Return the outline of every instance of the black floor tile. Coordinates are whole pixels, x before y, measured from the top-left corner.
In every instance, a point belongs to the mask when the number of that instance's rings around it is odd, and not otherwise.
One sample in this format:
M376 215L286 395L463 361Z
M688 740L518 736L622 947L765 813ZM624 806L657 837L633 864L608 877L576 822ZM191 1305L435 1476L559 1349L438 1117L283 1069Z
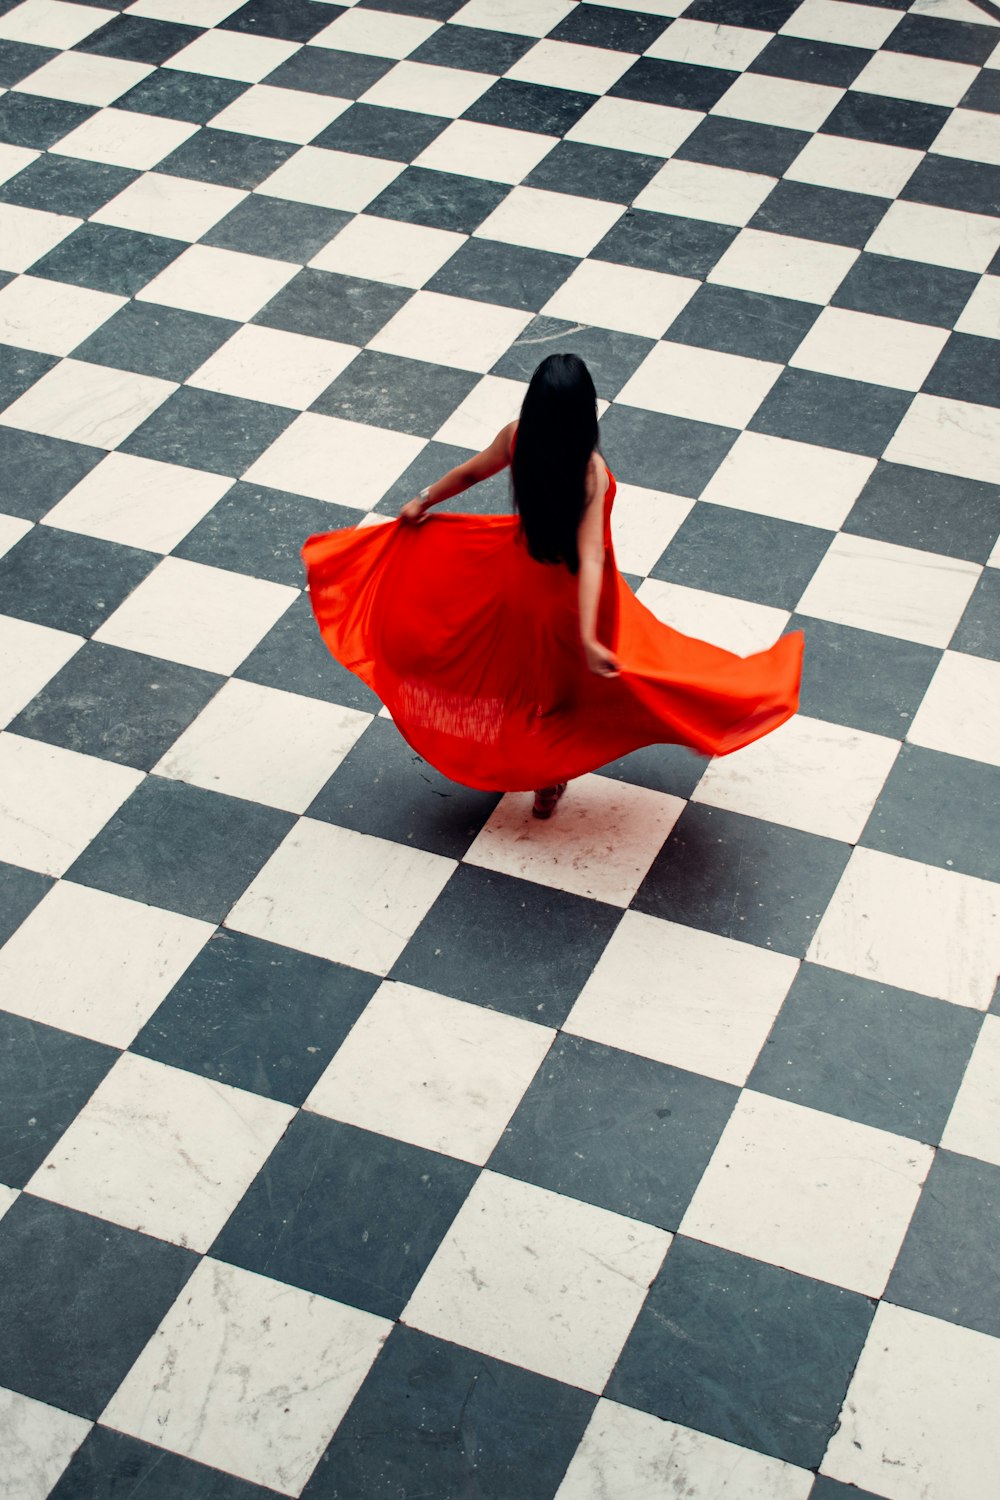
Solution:
M793 609L829 548L832 534L818 528L707 503L695 504L650 574L655 578L783 609Z
M735 72L710 66L640 57L608 91L609 96L695 111L708 112L730 88L739 75Z
M909 466L879 462L843 525L843 531L984 564L1000 531L1000 494L994 484Z
M800 967L747 1084L756 1091L934 1145L940 1140L981 1025L979 1013L806 962Z
M847 93L823 123L822 133L859 139L911 149L927 150L950 115L948 107L925 103L895 99L853 91Z
M690 797L705 771L708 761L685 746L659 744L641 748L601 768L598 774L632 785L640 786L686 799Z
M601 4L579 3L548 34L549 40L575 43L642 55L664 32L671 23L667 18L634 10L611 8Z
M474 374L371 350L362 350L312 405L312 410L343 419L430 437L457 408L479 381Z
M749 72L847 89L873 56L870 49L836 44L788 36L775 36L748 67Z
M289 41L308 42L335 19L340 10L311 0L247 0L249 1L219 23L219 30L237 32Z
M740 231L736 228L693 219L629 208L592 251L592 258L668 274L702 279L708 275Z
M449 124L448 118L409 111L355 103L315 137L312 144L317 147L404 162L412 162Z
M978 26L967 20L959 24L951 20L925 15L908 14L903 17L883 45L885 52L899 52L980 66L987 61L997 44L997 31L986 24Z
M1000 661L1000 568L985 568L950 644L952 650Z
M9 727L18 734L120 764L150 770L218 690L224 680L216 674L89 640L26 706Z
M262 79L267 85L349 99L357 99L396 64L392 59L344 52L306 45Z
M181 241L100 224L87 223L82 225L32 266L33 275L131 298L182 252L185 247Z
M1000 166L945 156L928 155L917 167L900 194L900 199L995 217L1000 199Z
M0 470L5 480L0 510L30 520L39 520L94 467L106 457L104 450L0 426ZM47 364L39 368L39 376L47 368Z
M563 136L595 104L593 95L501 78L464 113L463 118L477 122L557 136Z
M473 27L466 27L457 22L440 28L407 57L411 62L437 66L452 67L502 77L536 42L532 37Z
M508 195L509 187L488 181L414 166L410 166L366 207L366 214L470 235Z
M1000 767L906 743L891 770L858 843L928 865L994 881L1000 880Z
M379 514L396 516L404 504L421 490L473 456L470 450L430 441L374 507ZM513 510L509 481L509 470L504 470L483 483L478 484L436 507L440 512L476 514L511 514Z
M118 1050L0 1010L0 1180L9 1187L23 1188L120 1055Z
M199 27L128 15L119 15L77 44L74 50L135 62L161 65L204 33Z
M533 170L525 180L525 186L624 204L630 203L663 165L662 158L562 140Z
M377 713L381 702L368 687L333 658L318 632L308 599L304 595L295 601L242 664L234 675L239 678L325 701Z
M175 392L119 447L119 451L238 478L298 415L288 408L183 386Z
M386 11L442 21L447 20L461 8L465 0L361 0L364 8L379 11Z
M686 19L711 22L777 32L798 8L797 0L694 0L686 8L684 14Z
M952 268L862 252L831 299L831 305L925 324L950 327L956 322L978 281L978 275Z
M361 346L367 343L413 294L408 289L307 268L301 271L259 311L251 321L257 324Z
M0 861L0 943L4 943L13 934L54 883L51 878L23 868Z
M835 1429L844 1395L874 1314L872 1303L858 1294L679 1236L673 1243L607 1387L607 1396L668 1420L807 1468L817 1466Z
M328 502L239 481L218 501L199 524L173 549L174 556L300 588L305 582L300 552L304 541L311 534L356 526L359 512Z
M40 68L57 55L57 49L7 39L0 41L0 87L10 88Z
M641 912L798 957L803 956L839 881L851 852L850 845L720 809L689 803L653 863L631 906Z
M785 369L747 426L751 430L874 457L880 457L913 400L910 392L822 374L802 369Z
M10 405L58 362L57 357L0 343L0 410ZM0 506L9 511L11 505L17 505L17 497L7 494L4 485Z
M188 1279L199 1259L192 1252L23 1193L0 1221L0 1285L3 1289L5 1336L0 1342L0 1384L82 1417L97 1418Z
M143 79L115 103L115 108L200 124L205 123L247 90L248 84L212 76L167 69L154 72Z
M886 199L786 180L778 183L750 221L749 227L779 234L862 248L884 216L887 206Z
M164 174L248 190L254 189L300 149L298 145L205 126L158 163L157 170Z
M400 735L393 723L376 717L308 808L307 816L452 858L462 858L500 800L499 795L471 790L448 780L419 756Z
M0 142L42 150L46 150L96 112L93 107L8 91L0 100Z
M817 305L714 284L702 285L670 326L668 332L671 341L767 361L785 363L791 358L822 310Z
M609 401L615 397L655 345L655 339L569 322L540 314L530 322L493 368L491 373L527 382L547 352L554 350L577 353L588 365L599 397Z
M514 878L462 864L445 887L392 970L392 978L545 1025L561 1025L621 919L621 911L608 905Z
M297 1115L212 1247L212 1256L314 1293L389 1318L397 1319L479 1173L478 1169L466 1163L306 1112Z
M569 276L580 262L575 257L484 239L473 239L466 241L425 286L429 291L509 306L525 311L538 311Z
M690 497L698 497L739 435L737 430L615 404L603 419L601 425L602 451L619 481Z
M90 636L149 573L158 560L153 554L135 548L39 526L29 532L0 559L0 596L7 614L53 628Z
M997 339L953 332L921 388L926 393L979 405L1000 406L1000 361L997 356Z
M66 877L79 883L217 924L249 885L296 820L280 810L152 776L143 781L72 866Z
M961 108L990 113L1000 113L1000 71L992 69L984 69L973 82L960 103Z
M246 935L219 929L130 1045L130 1051L262 1096L298 1106L303 1103L380 983L372 975Z
M788 628L804 630L806 640L800 704L802 714L897 739L904 738L942 656L940 649L807 616L793 615Z
M292 262L303 265L321 250L353 217L351 213L259 195L247 197L200 239L199 243Z
M56 155L42 155L0 187L0 201L71 216L88 217L121 192L140 175L137 171L107 164ZM28 97L9 94L0 99L0 119L4 104L13 97Z
M811 137L807 132L718 116L707 116L673 154L677 159L694 161L772 176L780 177L796 158Z
M180 382L185 380L228 340L241 324L236 322L148 302L130 301L72 352L79 360Z
M303 1493L303 1500L343 1500L350 1495L371 1500L394 1500L403 1495L464 1496L493 1500L517 1494L519 1500L551 1500L591 1415L595 1399L575 1388L400 1325L396 1326Z
M49 1500L92 1500L99 1495L102 1500L165 1500L222 1500L274 1500L274 1492L108 1428L95 1425L88 1434L49 1496Z
M853 1485L845 1484L824 1476L817 1476L813 1487L809 1493L809 1500L881 1500L871 1492L862 1490Z

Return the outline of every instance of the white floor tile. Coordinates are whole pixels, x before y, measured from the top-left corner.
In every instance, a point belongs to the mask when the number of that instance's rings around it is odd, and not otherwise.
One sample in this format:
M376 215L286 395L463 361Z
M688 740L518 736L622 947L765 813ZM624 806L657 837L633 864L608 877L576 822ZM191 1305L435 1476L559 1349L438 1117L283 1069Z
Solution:
M514 185L522 181L558 143L558 137L456 119L415 158L415 165Z
M784 175L786 179L847 191L894 199L901 191L925 155L918 150L846 137L819 134L811 137Z
M0 414L0 424L107 449L116 447L149 417L177 387L173 382L67 359L52 368Z
M818 130L845 93L845 89L762 74L742 73L714 106L711 113L716 116L748 120L763 124L805 131Z
M832 375L915 392L922 386L949 337L948 329L845 309L825 307L789 361L790 367L809 369Z
M65 2L61 0L24 0L0 18L0 40L9 40L53 48L73 48L93 32L115 18L116 10Z
M75 1452L91 1429L91 1422L13 1391L0 1388L0 1430L4 1435L4 1490L14 1500L46 1500Z
M439 22L421 17L356 8L347 10L336 16L330 24L312 38L312 45L344 52L399 59L404 58L432 36L439 28Z
M567 140L657 156L668 156L678 149L704 118L702 112L619 98L602 97L566 133Z
M371 509L425 446L424 438L306 411L293 422L242 476L246 480L337 503L364 511Z
M1000 766L1000 662L946 650L915 716L907 737L911 742L952 754L964 756Z
M638 59L635 53L543 38L530 48L506 73L505 77L518 81L603 96Z
M300 49L300 44L271 38L231 31L206 30L162 64L167 68L250 83L259 82Z
M646 50L644 56L741 72L751 64L771 39L766 31L705 21L687 19L682 16L671 25Z
M988 1015L984 1019L981 1031L968 1065L942 1137L941 1144L945 1149L983 1160L1000 1167L1000 1016Z
M853 248L781 235L745 228L723 254L707 277L707 281L804 301L825 304L832 297L860 252Z
M64 530L161 553L168 553L207 513L232 485L232 478L136 456L111 452L45 515L44 523Z
M263 195L335 209L358 211L368 206L404 169L402 163L305 145L259 185L256 191Z
M617 399L624 404L699 421L742 428L749 422L782 372L783 365L662 340L650 352L620 392Z
M61 139L52 149L60 155L137 169L149 169L156 165L197 131L197 126L188 122L143 115L132 111L107 108L93 115Z
M1000 275L984 275L979 281L955 326L956 331L1000 340Z
M455 869L454 860L303 817L291 831L226 918L227 927L381 975L387 974Z
M553 820L545 822L530 817L531 793L509 793L502 799L464 857L468 863L623 907L628 905L685 805L681 798L591 774L573 781Z
M306 1109L421 1147L485 1165L556 1034L549 1028L407 985L387 982L377 991L306 1101Z
M10 551L32 528L32 522L4 514L0 514L0 558Z
M416 289L424 285L466 240L467 236L458 233L358 214L310 262L310 267Z
M23 272L76 229L83 221L74 217L5 203L0 205L0 270Z
M135 0L128 8L129 15L193 25L206 28L217 26L235 11L241 8L240 0Z
M85 104L101 106L109 105L154 70L151 64L131 62L116 58L70 52L59 53L15 85L17 92Z
M671 275L635 267L588 259L581 262L543 307L544 315L649 337L662 335L698 289L699 283L691 278ZM644 405L642 401L634 401L626 392L636 379L634 375L617 399L627 404Z
M0 859L45 874L61 876L128 797L144 776L139 771L7 732L0 736Z
M1000 1458L1000 1429L995 1416L1000 1396L1000 1340L884 1302L879 1306L847 1392L838 1425L821 1466L824 1474L893 1500L992 1500Z
M0 676L0 728L10 722L21 710L72 657L84 642L83 637L0 614L0 658L3 662L3 672Z
M435 441L480 451L491 443L501 429L517 417L527 388L525 382L486 375L479 382L434 435Z
M249 195L243 190L150 172L138 178L90 217L92 221L190 242L196 241Z
M199 1265L105 1411L104 1424L291 1497L300 1494L393 1326L388 1320L208 1258Z
M465 4L449 18L453 24L530 36L543 37L572 11L572 0L468 0Z
M949 117L932 144L931 150L936 154L1000 166L1000 118L993 114L969 109L956 109Z
M349 102L340 98L259 84L249 88L210 120L211 127L254 136L305 145L350 107Z
M212 935L213 924L63 880L51 888L0 952L0 974L8 1010L42 1024L118 1048L127 1048Z
M564 1031L734 1085L746 1082L799 966L790 956L628 910L563 1024Z
M484 1171L476 1182L402 1314L404 1323L423 1331L597 1393L606 1382L671 1240L666 1232L540 1188Z
M135 295L137 299L239 321L251 319L297 273L298 267L288 262L205 245L191 245Z
M585 257L620 218L625 209L620 204L526 187L515 187L475 232L477 236L526 247Z
M860 3L847 3L843 0L804 0L780 29L780 34L811 40L875 49L882 47L904 14L903 7L883 9Z
M517 338L531 320L531 314L514 309L421 290L405 304L368 344L371 349L426 361L431 353L436 363L485 374Z
M742 432L702 493L701 500L835 531L843 524L875 466L875 459L760 433Z
M884 458L894 462L953 474L994 484L1000 471L1000 409L921 393L916 395L884 452Z
M0 183L6 182L40 156L41 152L29 148L0 143Z
M66 355L123 306L127 298L44 278L21 275L0 289L0 342L51 354Z
M658 560L695 503L690 499L666 492L618 483L612 514L612 534L618 566L623 572L646 575Z
M936 58L917 56L908 53L878 52L868 62L851 84L851 89L869 94L945 106L957 106L977 77L978 69L972 65Z
M1000 218L908 201L893 202L864 247L866 252L970 271L985 272L1000 246Z
M658 618L678 631L715 644L742 656L768 648L782 633L791 617L789 611L646 577L637 591L637 597Z
M806 955L815 962L865 978L979 1010L988 1009L996 981L996 956L1000 942L1000 891L988 881L865 848L855 849Z
M738 226L746 225L775 186L777 179L769 176L673 158L667 162L636 197L636 208L688 218Z
M363 103L452 118L459 117L488 90L494 81L490 74L405 61L400 61L369 88L360 98Z
M300 410L307 408L359 353L355 346L330 340L263 326L244 325L203 364L186 382L190 386Z

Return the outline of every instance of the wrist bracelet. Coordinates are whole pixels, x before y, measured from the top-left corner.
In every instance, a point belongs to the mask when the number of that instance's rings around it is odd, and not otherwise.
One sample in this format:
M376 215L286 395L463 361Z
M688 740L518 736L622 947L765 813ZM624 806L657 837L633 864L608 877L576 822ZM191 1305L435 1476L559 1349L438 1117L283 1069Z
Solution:
M419 493L418 498L425 503L429 496L431 486L425 486Z

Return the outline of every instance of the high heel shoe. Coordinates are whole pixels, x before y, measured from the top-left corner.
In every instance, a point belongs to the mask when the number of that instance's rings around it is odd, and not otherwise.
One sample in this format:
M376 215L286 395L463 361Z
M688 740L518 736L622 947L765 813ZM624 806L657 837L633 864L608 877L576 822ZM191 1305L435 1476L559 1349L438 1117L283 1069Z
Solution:
M536 790L533 804L532 813L535 818L546 820L551 818L560 799L566 790L567 782L552 785Z

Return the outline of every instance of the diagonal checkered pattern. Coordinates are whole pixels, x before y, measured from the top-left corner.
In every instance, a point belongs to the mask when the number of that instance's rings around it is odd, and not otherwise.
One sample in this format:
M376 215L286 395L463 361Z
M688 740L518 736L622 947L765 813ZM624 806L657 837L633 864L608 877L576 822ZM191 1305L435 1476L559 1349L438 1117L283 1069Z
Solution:
M1000 1144L1000 11L965 0L134 0L0 0L0 1377L1 1493L12 1500L266 1500L458 1499L988 1500L998 1467ZM614 521L619 564L645 604L677 628L746 654L799 627L807 638L801 715L762 742L711 765L678 747L651 747L574 784L551 824L531 824L526 795L497 797L452 786L406 748L371 693L324 652L303 594L299 547L310 532L379 522L516 415L529 373L551 349L577 350L595 372L605 453L620 483ZM509 507L503 476L449 503L479 513Z

